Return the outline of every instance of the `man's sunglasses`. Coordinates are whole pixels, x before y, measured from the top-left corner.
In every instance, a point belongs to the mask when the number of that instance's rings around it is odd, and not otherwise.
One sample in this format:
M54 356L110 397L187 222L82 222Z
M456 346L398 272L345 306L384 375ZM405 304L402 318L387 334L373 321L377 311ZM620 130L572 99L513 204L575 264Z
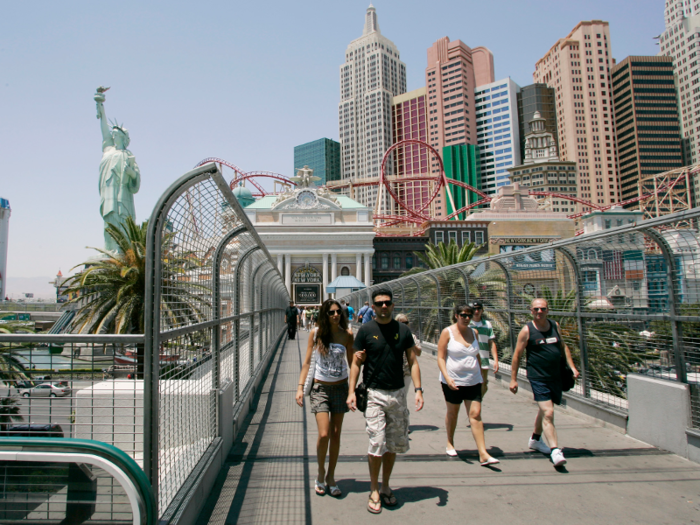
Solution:
M390 300L386 301L376 301L372 304L377 307L381 307L385 306L387 307L392 305L394 303Z
M548 308L546 307L534 307L533 306L532 311L540 311L544 312L548 310Z
M470 318L474 315L467 313L458 313L459 317L466 319L466 318Z
M329 310L328 315L331 316L335 316L340 315L340 310Z

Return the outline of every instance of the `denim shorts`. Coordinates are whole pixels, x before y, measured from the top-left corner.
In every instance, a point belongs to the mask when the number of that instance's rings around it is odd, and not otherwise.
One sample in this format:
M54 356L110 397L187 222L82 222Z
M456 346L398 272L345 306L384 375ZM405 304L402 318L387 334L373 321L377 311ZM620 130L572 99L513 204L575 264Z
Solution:
M560 405L562 398L562 387L561 382L557 381L551 382L547 382L535 380L529 380L535 401L546 401L550 400L555 404Z

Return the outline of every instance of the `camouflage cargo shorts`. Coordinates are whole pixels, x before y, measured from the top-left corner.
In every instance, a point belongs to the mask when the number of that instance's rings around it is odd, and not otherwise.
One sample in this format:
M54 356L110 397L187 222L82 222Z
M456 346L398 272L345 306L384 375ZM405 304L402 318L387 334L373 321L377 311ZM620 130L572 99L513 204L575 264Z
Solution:
M369 436L369 443L368 454L375 456L382 456L385 452L404 453L410 449L408 435L410 413L407 407L406 394L406 389L390 390L373 389L369 388L367 407L365 412L366 424L366 429Z

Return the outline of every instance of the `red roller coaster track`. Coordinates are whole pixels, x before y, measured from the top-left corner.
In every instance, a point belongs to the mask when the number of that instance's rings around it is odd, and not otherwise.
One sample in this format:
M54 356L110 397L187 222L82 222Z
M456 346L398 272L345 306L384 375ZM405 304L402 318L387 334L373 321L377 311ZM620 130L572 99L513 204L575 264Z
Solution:
M448 179L445 174L441 157L433 147L423 141L415 139L406 139L393 144L385 153L382 159L379 180L353 182L352 187L379 186L384 188L394 201L407 215L375 213L374 217L378 228L386 228L405 223L416 225L429 221L444 221L449 220L473 208L492 201L492 197L480 190L460 181ZM436 175L424 175L400 177L389 177L386 173L387 162L395 149L408 145L418 145L424 147L439 163L440 172ZM571 219L579 218L591 210L604 211L616 206L623 206L648 199L662 192L670 191L689 174L697 173L700 169L700 164L679 172L679 176L668 183L660 186L655 191L630 199L605 205L599 205L575 196L545 191L529 190L528 195L540 197L550 197L575 202L591 209L566 216ZM436 218L424 213L439 194L440 190L448 185L458 186L482 198L478 201L463 207L444 217ZM235 175L230 184L232 189L242 181L249 181L258 191L252 195L258 197L274 194L264 189L255 179L264 178L275 180L289 186L297 186L289 178L277 173L262 171L245 172L234 164L216 157L209 157L198 163L195 167L211 162L228 167L234 171ZM434 185L432 192L426 201L422 202L419 209L412 209L395 191L395 186L411 182L428 182ZM344 183L334 184L333 190L348 188L352 184L348 181ZM451 191L447 191L447 198L452 199ZM381 232L377 235L386 236L392 235ZM412 235L422 235L422 230ZM382 200L378 197L378 203ZM451 202L453 209L455 204Z

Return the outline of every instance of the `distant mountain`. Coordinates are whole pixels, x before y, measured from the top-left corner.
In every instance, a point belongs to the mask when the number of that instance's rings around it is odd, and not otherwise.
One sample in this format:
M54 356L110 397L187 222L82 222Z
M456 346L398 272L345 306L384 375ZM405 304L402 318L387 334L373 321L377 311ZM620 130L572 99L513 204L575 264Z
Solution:
M6 292L7 297L14 300L24 297L24 293L34 293L34 300L40 299L49 300L55 300L56 294L55 288L49 282L54 280L56 276L26 277L15 277L9 276L7 281Z

